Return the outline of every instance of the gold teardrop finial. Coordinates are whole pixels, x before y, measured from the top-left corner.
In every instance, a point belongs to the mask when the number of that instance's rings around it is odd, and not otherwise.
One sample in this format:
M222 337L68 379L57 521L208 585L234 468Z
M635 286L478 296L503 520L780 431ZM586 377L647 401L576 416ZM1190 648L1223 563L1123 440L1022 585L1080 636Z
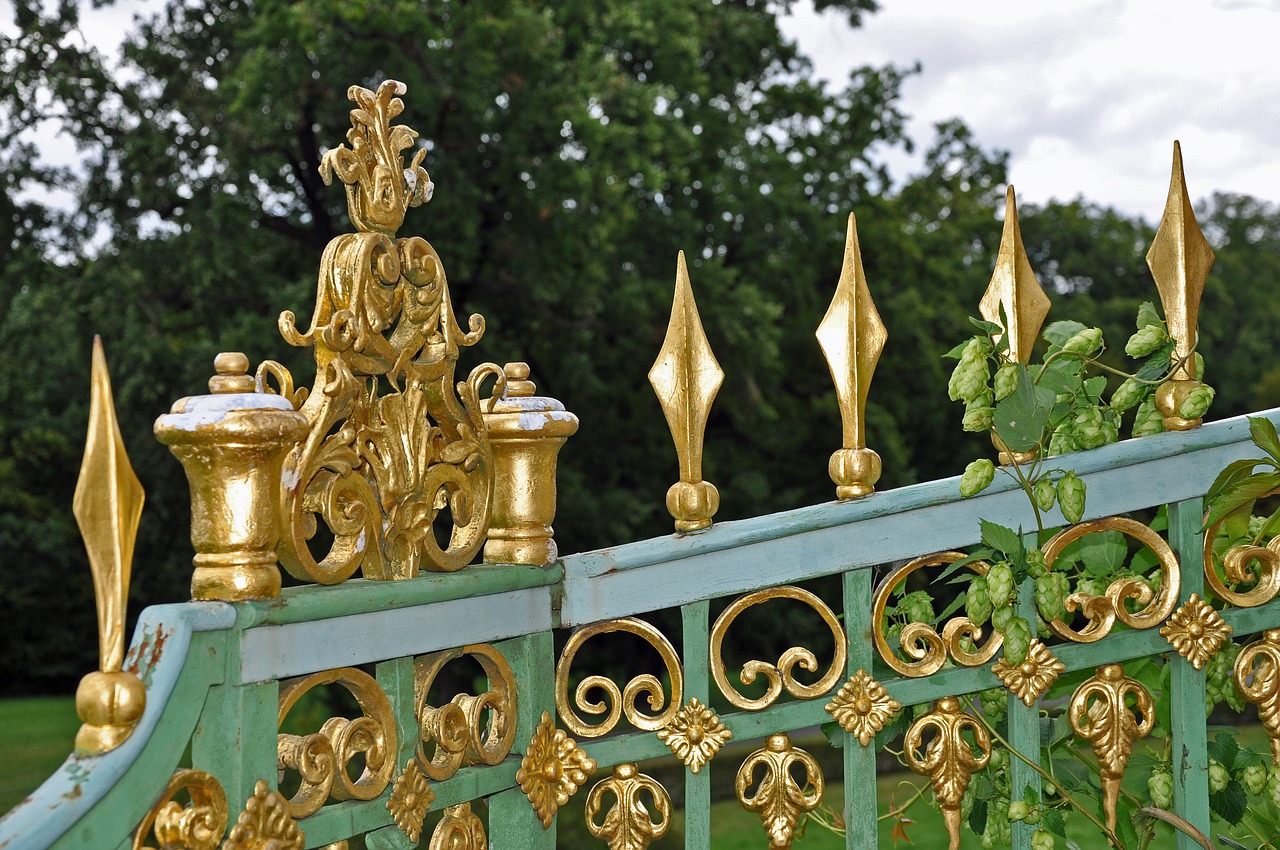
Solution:
M1207 276L1216 257L1199 226L1186 188L1180 144L1175 140L1171 179L1165 210L1146 259L1158 288L1169 331L1175 342L1174 358L1182 362L1167 381L1161 385L1156 394L1157 407L1163 415L1166 430L1187 430L1200 424L1200 419L1187 420L1178 415L1178 409L1191 391L1201 384L1194 379L1194 363L1191 355L1196 343L1199 308Z
M850 213L842 270L833 299L816 333L836 387L843 427L843 448L832 454L828 470L837 488L837 498L844 499L861 497L871 494L881 473L881 461L878 454L866 447L865 407L873 374L887 339L887 331L872 300L864 273L854 215Z
M77 711L84 724L76 737L76 749L92 754L108 752L125 741L142 715L145 704L145 688L133 674L122 672L125 647L125 615L134 546L145 494L130 463L119 429L101 338L95 336L92 356L91 401L86 446L72 507L86 547L94 583L99 631L100 669L83 677L76 694Z
M1024 247L1018 219L1014 187L1009 184L1006 194L1006 211L1000 247L992 278L979 304L980 313L986 321L1000 325L1008 336L1010 360L1024 363L1028 362L1042 325L1050 307L1050 300L1043 290L1031 266ZM1001 318L1002 307L1009 326L1005 328L1005 320Z
M714 485L702 480L702 458L705 427L711 405L723 381L724 375L711 349L703 328L691 288L684 255L683 250L679 254L674 298L669 324L663 345L648 376L662 406L675 443L681 479L668 490L666 504L674 519L677 532L689 532L708 527L719 505L719 495Z

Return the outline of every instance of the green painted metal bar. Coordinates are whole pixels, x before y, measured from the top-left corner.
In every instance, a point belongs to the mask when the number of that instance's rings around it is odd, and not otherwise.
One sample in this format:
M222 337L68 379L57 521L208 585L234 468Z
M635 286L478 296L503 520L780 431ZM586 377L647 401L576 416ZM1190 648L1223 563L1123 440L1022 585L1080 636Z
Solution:
M415 710L414 661L413 657L405 657L378 664L375 669L376 679L388 698L395 717L397 736L397 750L394 754L396 769L393 773L393 783L400 770L415 753L420 733ZM417 845L392 822L385 801L380 800L379 813L384 816L385 826L366 833L365 842L368 850L410 850ZM302 826L305 832L307 848L322 847L352 834L348 832L325 833L307 820ZM390 786L382 796L389 797Z
M685 700L697 699L704 705L710 705L709 641L709 602L703 601L685 606L682 610L683 664L685 679ZM710 850L711 771L715 768L714 759L701 767L697 774L685 768L685 826L684 845L687 850Z
M212 774L222 785L232 812L238 811L252 795L257 781L265 779L273 790L277 785L278 683L269 683L249 685L223 685L211 688L198 723L191 738L193 764Z
M555 717L554 690L554 646L552 632L546 631L502 642L496 645L510 663L518 685L518 702L516 710L516 742L513 753L524 752L544 711ZM492 850L556 850L556 832L554 819L550 829L545 829L520 787L513 787L489 797L489 837ZM581 805L581 798L575 797L569 804Z
M1040 762L1039 710L1036 704L1028 706L1012 693L1007 693L1008 739L1013 748L1035 762ZM1020 759L1010 755L1010 785L1011 801L1023 799L1028 789L1035 800L1039 799L1042 792L1040 775ZM1036 610L1034 598L1034 579L1028 578L1020 584L1016 612L1034 626L1036 622ZM1016 821L1011 824L1012 847L1027 850L1031 847L1031 837L1036 827L1023 821Z
M876 791L876 749L873 742L865 747L852 735L845 732L843 750L844 786L843 814L846 826L845 847L849 850L875 850L878 842L878 803ZM843 577L843 606L848 643L847 678L861 670L872 671L874 650L872 642L872 576L869 570L846 572Z
M1207 741L1205 711L1205 671L1196 669L1176 652L1169 652L1171 671L1171 716L1175 812L1208 836L1210 826ZM1196 498L1169 506L1169 538L1181 565L1180 605L1192 594L1204 595L1203 537L1200 531L1203 517L1203 500ZM1189 836L1178 832L1176 850L1192 850L1201 846Z

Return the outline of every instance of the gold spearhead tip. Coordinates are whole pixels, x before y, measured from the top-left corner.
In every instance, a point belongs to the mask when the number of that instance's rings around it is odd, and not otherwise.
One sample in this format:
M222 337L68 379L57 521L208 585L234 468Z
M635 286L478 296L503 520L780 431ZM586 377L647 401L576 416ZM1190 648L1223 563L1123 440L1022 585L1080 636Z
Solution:
M873 374L887 339L887 330L872 300L866 280L857 236L855 216L850 213L842 269L833 299L815 334L832 375L840 406L843 429L843 449L834 453L828 466L840 499L870 494L880 474L879 456L865 447L865 407Z
M678 254L677 276L673 304L666 338L648 377L661 404L675 443L681 480L668 491L667 506L675 517L677 530L689 531L708 526L718 505L718 494L713 486L702 480L702 456L706 422L711 405L725 377L711 349L700 319L690 283L683 251Z
M1010 359L1020 362L1028 362L1041 327L1050 307L1050 301L1040 285L1026 255L1018 220L1014 187L1009 184L1006 194L1006 212L1001 243L991 281L979 304L980 312L986 321L1000 325L1008 335ZM1001 306L1006 314L1009 328L1001 318Z

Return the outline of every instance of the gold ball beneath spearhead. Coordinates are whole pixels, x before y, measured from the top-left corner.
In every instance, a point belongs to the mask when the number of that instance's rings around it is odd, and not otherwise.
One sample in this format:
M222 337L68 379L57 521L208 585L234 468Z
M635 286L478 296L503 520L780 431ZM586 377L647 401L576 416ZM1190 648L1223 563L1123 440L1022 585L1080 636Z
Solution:
M699 530L710 526L714 515L719 506L719 496L717 488L709 482L703 481L690 482L680 481L672 485L666 496L666 505L668 510L675 519L675 527L678 532L687 532Z
M1193 429L1202 423L1202 419L1185 419L1178 415L1178 411L1191 392L1200 386L1201 382L1194 380L1171 380L1165 382L1158 387L1155 394L1156 407L1163 416L1163 424L1166 430L1184 431Z
M844 448L833 453L830 458L828 468L830 477L836 485L837 498L842 500L864 497L874 492L874 484L879 480L882 470L881 457L874 451L867 448Z
M77 714L84 723L76 737L76 749L92 755L104 753L116 748L127 739L145 711L146 688L133 673L95 671L84 676L78 686L75 699Z

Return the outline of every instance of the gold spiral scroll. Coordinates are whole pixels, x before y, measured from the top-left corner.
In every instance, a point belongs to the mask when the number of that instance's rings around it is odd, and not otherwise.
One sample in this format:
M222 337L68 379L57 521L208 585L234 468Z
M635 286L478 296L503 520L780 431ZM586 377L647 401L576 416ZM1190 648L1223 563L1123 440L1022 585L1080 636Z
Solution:
M915 571L954 563L968 556L959 552L942 552L919 557L892 571L878 586L874 597L872 617L874 642L884 662L900 674L914 678L928 676L940 670L949 654L962 666L975 667L986 663L998 652L1003 642L1003 635L994 631L986 643L971 652L964 648L962 639L967 638L977 644L984 631L965 616L953 618L946 623L941 635L930 625L922 623L909 623L903 629L899 639L902 650L914 661L904 661L895 654L885 634L885 613L893 591ZM984 561L968 563L968 568L979 575L985 575L989 567Z
M666 726L682 707L684 678L680 660L673 646L660 631L648 623L635 618L622 618L579 628L573 633L562 652L556 668L555 681L556 706L563 723L575 734L590 738L606 734L615 727L623 715L637 729L651 732L659 730ZM584 678L574 691L574 705L569 702L569 674L575 655L585 642L596 635L614 632L626 632L642 638L660 654L671 683L671 695L669 701L659 678L651 673L632 678L623 689L606 676L592 675ZM574 710L575 706L589 715L607 715L599 724L593 725L581 718ZM658 714L646 714L635 705L640 695L645 695L650 709ZM609 701L592 701L588 694L597 687L607 695Z
M769 736L764 747L753 752L741 765L735 783L737 796L744 809L758 814L769 837L771 848L791 848L799 816L816 808L821 800L824 789L824 778L820 765L811 754L794 746L786 733ZM748 793L759 767L765 768L754 793ZM801 781L797 781L794 771L798 766L803 772Z
M1168 617L1177 603L1180 585L1180 571L1177 557L1165 540L1144 524L1125 517L1110 517L1084 522L1068 527L1053 537L1043 549L1047 565L1051 570L1057 558L1069 544L1091 533L1110 530L1118 531L1139 541L1156 555L1161 569L1160 590L1154 591L1143 581L1137 577L1118 578L1111 582L1104 596L1093 596L1075 591L1066 599L1066 612L1071 613L1078 609L1089 622L1082 630L1076 631L1061 620L1055 620L1048 626L1058 636L1077 643L1089 643L1099 641L1109 633L1117 619L1134 630L1150 629L1158 625ZM1143 608L1132 614L1126 607L1126 600L1134 599Z
M1104 798L1103 807L1108 828L1113 831L1116 827L1118 798L1122 780L1135 739L1148 735L1155 721L1154 704L1151 696L1139 682L1125 676L1121 664L1106 664L1097 668L1097 674L1078 687L1070 700L1069 717L1072 728L1078 736L1092 743L1099 765ZM1132 708L1127 704L1130 696L1135 701Z
M847 638L833 612L819 597L804 589L792 586L780 586L754 592L737 599L719 615L710 633L710 666L713 677L722 694L736 707L751 710L761 710L773 704L784 690L795 698L812 699L826 695L837 685L845 671L847 652ZM795 679L793 673L797 666L810 672L817 672L819 665L813 651L803 647L792 647L783 652L776 664L751 659L744 665L739 678L744 685L751 685L761 673L769 681L766 693L758 699L751 699L742 695L729 683L723 657L723 640L732 622L747 609L773 600L786 598L802 602L818 613L831 632L834 640L834 656L830 667L816 683L805 685Z
M424 773L434 781L445 781L464 765L497 765L510 753L515 739L517 692L515 676L505 657L490 644L476 644L425 656L415 661L415 708L420 730L417 758ZM430 690L441 669L448 663L463 656L471 656L479 663L487 678L489 689L481 695L458 694L448 703L438 708L429 703ZM429 758L424 745L431 741L435 741L435 750ZM488 725L480 728L487 711Z
M669 794L659 782L648 775L640 773L635 763L624 763L614 767L612 775L594 785L588 795L585 805L587 827L592 835L605 841L612 850L645 850L649 844L666 835L671 820L671 802ZM607 810L602 820L597 820L607 792L615 797L615 804ZM644 791L651 796L657 819L652 816L642 797Z
M1270 629L1265 632L1262 638L1246 646L1237 657L1234 669L1235 681L1245 700L1257 706L1259 717L1268 735L1274 765L1280 769L1280 629Z
M1231 547L1222 558L1223 577L1219 577L1213 545L1215 537L1225 520L1225 516L1204 531L1204 571L1206 581L1215 596L1237 607L1257 607L1273 599L1280 591L1280 537L1275 537L1264 546L1244 544ZM1252 581L1253 587L1245 592L1229 588L1227 584L1236 585ZM1259 498L1265 498L1276 495L1280 490L1273 490ZM1250 567L1254 563L1258 564L1256 568Z
M483 823L472 811L469 803L463 803L445 809L443 818L433 831L428 850L488 850L489 844Z
M133 850L151 850L147 840L153 829L155 839L163 850L178 848L185 850L216 850L226 830L229 817L228 803L222 787L212 775L200 770L180 769L174 773L159 800L148 813L135 831L132 846ZM191 801L185 806L173 798L185 791Z
M272 791L265 780L258 780L253 795L249 798L220 850L303 850L305 838L296 821L288 812L286 800L276 791Z
M961 709L959 701L954 697L945 697L934 702L932 711L916 720L908 730L904 739L904 753L908 766L917 774L929 777L950 838L949 850L958 850L960 839L961 803L973 773L986 767L990 756L991 742L986 728L973 717ZM967 730L973 735L977 751L963 737ZM926 732L934 732L932 739L926 744L923 739Z
M370 800L378 797L390 782L394 771L397 736L394 714L388 698L374 679L356 668L341 668L309 675L282 683L279 699L278 723L282 723L292 707L303 694L317 687L339 685L355 697L363 713L361 717L353 719L334 717L325 721L318 733L306 736L278 734L278 767L298 770L304 780L298 792L286 804L287 811L294 818L303 818L319 810L329 798L337 800ZM357 754L363 754L365 766L361 776L353 782L347 768Z

